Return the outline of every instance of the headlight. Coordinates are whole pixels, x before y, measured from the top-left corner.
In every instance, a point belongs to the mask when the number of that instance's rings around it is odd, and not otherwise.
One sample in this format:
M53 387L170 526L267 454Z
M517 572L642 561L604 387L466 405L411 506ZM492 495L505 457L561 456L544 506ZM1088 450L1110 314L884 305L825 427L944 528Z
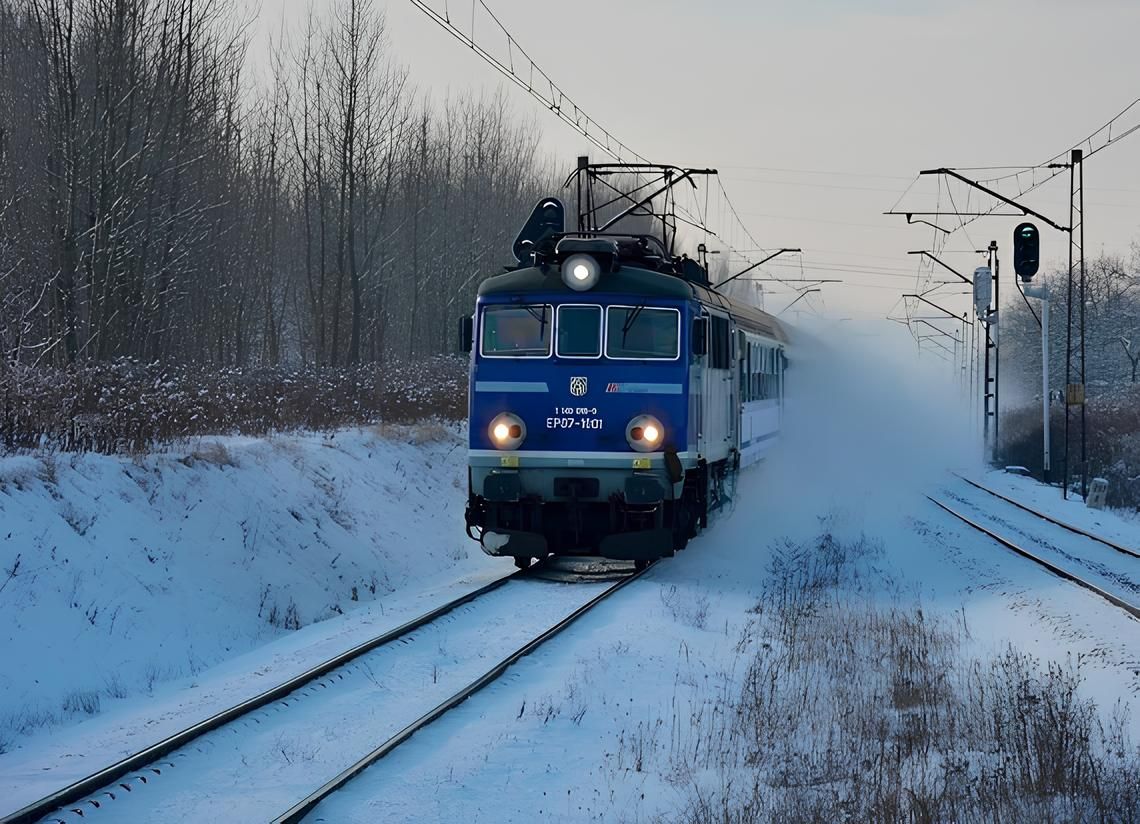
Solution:
M651 415L644 414L634 417L628 424L626 430L627 441L634 450L645 452L652 452L658 450L663 444L665 432L664 428L660 421Z
M599 262L592 256L588 254L575 254L567 258L562 264L561 270L564 283L574 291L586 291L596 285L600 277L601 269Z
M526 426L522 419L513 413L506 412L498 414L491 422L488 431L492 443L499 449L511 450L516 449L521 445L526 436Z

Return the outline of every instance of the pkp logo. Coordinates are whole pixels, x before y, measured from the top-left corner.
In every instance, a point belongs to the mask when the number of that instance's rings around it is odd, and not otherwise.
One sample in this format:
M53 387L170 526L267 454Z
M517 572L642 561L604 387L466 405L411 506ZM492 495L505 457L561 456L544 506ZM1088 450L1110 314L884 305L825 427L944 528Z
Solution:
M577 397L581 397L587 394L587 377L571 377L570 382L570 391L573 396Z

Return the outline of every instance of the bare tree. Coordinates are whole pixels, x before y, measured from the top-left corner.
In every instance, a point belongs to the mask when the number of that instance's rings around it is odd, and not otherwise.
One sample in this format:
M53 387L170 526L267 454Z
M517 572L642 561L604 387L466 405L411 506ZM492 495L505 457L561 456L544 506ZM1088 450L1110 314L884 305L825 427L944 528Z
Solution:
M1140 348L1134 348L1134 339L1129 337L1121 336L1119 341L1131 366L1131 383L1135 384L1137 381L1138 364L1140 364Z
M433 353L446 349L453 316L472 300L479 277L495 272L518 224L553 180L539 154L542 139L533 124L518 124L502 98L457 98L438 109L409 89L407 72L389 58L383 17L370 0L341 0L323 17L313 12L273 65L265 87L251 86L245 75L244 25L233 0L0 0L0 347L7 362L58 366L123 358L224 365L283 364L339 365Z

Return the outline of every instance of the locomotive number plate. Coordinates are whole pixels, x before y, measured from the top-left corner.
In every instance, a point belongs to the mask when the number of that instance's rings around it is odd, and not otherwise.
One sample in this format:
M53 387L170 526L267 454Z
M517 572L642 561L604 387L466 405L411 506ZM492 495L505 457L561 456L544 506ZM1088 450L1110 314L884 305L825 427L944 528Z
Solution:
M554 415L546 418L546 429L565 429L598 430L603 429L603 419L598 416L598 409L594 407L583 407L555 406Z
M566 429L599 430L603 429L603 419L598 417L555 416L546 418L546 429Z

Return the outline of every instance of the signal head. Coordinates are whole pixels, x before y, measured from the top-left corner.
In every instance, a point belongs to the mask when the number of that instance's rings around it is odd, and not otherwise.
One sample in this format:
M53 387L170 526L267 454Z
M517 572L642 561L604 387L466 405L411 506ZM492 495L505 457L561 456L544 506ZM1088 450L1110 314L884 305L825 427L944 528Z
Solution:
M1014 252L1014 269L1024 282L1030 282L1039 269L1040 244L1040 238L1038 229L1033 223L1025 222L1017 226L1014 232L1013 248Z

